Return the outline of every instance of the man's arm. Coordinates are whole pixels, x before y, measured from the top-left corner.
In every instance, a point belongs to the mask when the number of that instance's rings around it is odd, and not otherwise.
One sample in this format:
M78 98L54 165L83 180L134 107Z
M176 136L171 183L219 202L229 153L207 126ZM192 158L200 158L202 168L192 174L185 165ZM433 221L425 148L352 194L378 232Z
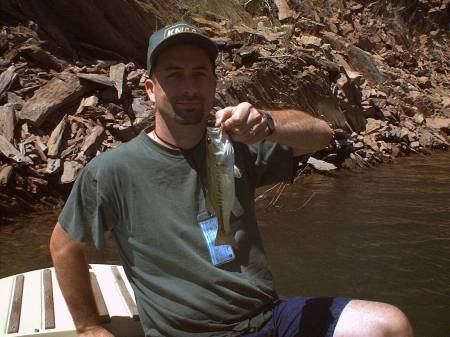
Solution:
M317 151L327 146L333 137L333 132L326 122L320 119L314 117L302 111L290 109L288 110L270 111L274 121L275 127L274 133L268 136L268 126L263 114L249 103L245 102L233 107L228 107L221 110L216 113L216 126L223 125L224 129L229 132L233 140L247 144L251 144L267 138L276 142L287 145L293 148L295 157L296 156Z
M73 240L70 237L64 230L59 223L57 223L52 234L50 241L50 251L55 269L58 282L71 314L79 337L113 337L113 335L100 325L100 320L91 286L89 270L85 255L83 243Z

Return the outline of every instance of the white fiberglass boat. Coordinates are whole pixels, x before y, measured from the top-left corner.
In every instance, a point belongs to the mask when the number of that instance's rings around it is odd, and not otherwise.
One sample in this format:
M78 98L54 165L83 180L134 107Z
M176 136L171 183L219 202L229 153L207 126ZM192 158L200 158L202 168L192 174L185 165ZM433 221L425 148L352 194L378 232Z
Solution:
M0 336L11 337L16 336L67 337L76 336L74 324L58 284L53 267L16 275L0 279ZM140 323L134 296L132 289L121 266L92 264L90 272L91 281L98 309L105 327L117 337L144 337Z

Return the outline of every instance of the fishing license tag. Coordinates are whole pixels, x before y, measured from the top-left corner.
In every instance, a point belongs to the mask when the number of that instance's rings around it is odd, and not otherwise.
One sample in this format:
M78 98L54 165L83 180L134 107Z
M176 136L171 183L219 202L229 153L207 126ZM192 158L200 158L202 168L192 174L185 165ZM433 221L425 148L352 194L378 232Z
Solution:
M218 224L217 217L213 216L205 219L199 222L204 237L208 248L212 264L216 266L229 262L235 259L235 255L233 249L230 245L219 245L217 246L214 244L216 237L218 229Z

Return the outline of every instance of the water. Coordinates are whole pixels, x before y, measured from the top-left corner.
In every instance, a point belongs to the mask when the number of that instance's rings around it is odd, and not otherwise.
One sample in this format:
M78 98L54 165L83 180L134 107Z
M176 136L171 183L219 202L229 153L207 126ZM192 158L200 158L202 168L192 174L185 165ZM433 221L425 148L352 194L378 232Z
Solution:
M259 216L266 248L279 292L288 295L302 294L316 296L328 296L339 295L391 303L401 308L411 320L418 337L450 337L450 153L438 156L402 158L394 164L354 173L343 171L331 177L317 176L306 176L301 183L285 189L278 202L279 206L265 211L261 206ZM272 196L268 196L262 204L269 202Z
M440 153L429 157L417 156L399 159L396 163L358 172L342 171L331 176L314 175L303 178L295 184L284 189L275 207L266 207L274 194L268 193L257 202L260 227L279 293L285 295L297 295L326 296L341 295L355 298L388 302L401 308L411 320L417 337L450 337L450 153ZM56 211L25 216L0 226L0 277L49 266L51 262L48 250L48 240L57 216ZM118 261L111 242L105 251L89 250L90 262L114 263Z

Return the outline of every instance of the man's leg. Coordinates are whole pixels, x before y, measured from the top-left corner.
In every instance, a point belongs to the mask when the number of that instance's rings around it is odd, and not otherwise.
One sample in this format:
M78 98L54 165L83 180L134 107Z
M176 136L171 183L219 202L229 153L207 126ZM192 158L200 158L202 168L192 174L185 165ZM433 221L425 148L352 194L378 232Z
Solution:
M335 329L333 337L413 337L413 332L411 326L407 318L402 311L394 306L385 303L356 300L352 300L345 307L340 316Z

